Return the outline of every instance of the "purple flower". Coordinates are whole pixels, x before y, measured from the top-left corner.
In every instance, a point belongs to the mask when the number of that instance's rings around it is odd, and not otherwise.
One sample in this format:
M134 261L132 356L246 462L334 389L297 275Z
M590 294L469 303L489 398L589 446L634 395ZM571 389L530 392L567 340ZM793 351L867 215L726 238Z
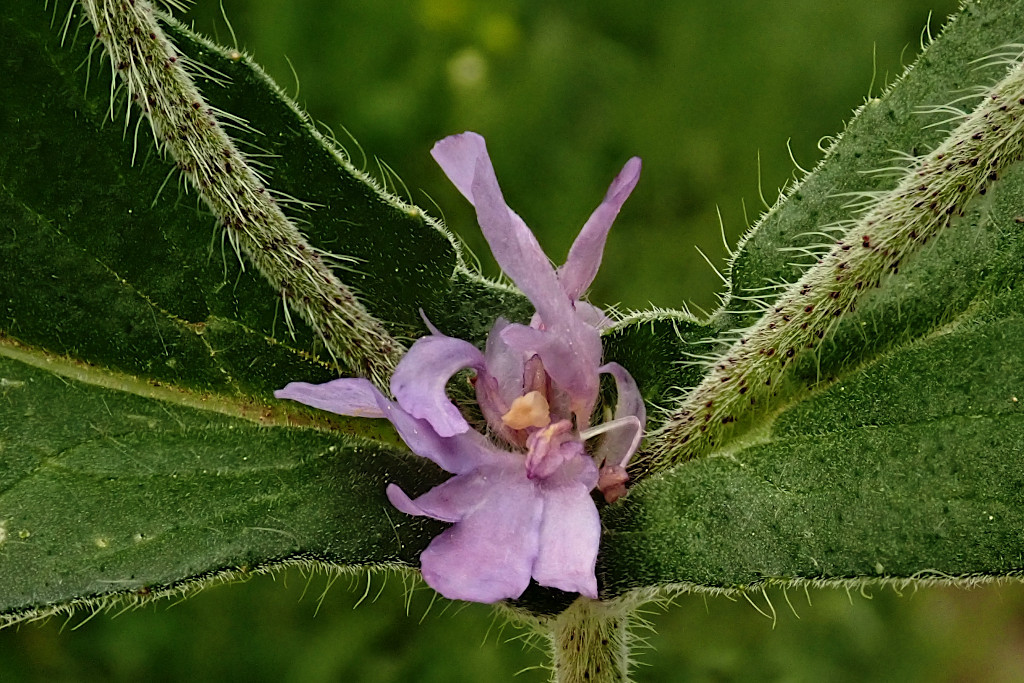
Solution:
M631 375L616 363L601 364L600 330L610 323L601 310L579 299L596 275L610 225L639 178L640 159L629 160L575 240L564 266L555 270L527 226L505 203L482 137L471 132L440 140L431 153L462 194L475 206L480 225L499 265L532 302L537 312L528 326L497 319L482 352L468 342L442 334L428 322L431 334L416 341L395 369L390 386L393 402L364 379L340 379L317 386L295 381L274 395L341 414L389 419L412 452L429 459L455 476L414 500L393 483L386 490L391 503L401 511L453 523L420 554L425 582L448 598L488 603L520 596L532 578L542 585L597 598L595 567L602 525L590 492L597 487L610 503L625 493L626 465L639 444L647 413ZM445 392L449 379L463 369L474 369L477 398L491 437L473 430ZM613 419L591 427L602 373L613 375L619 398ZM600 434L602 439L590 455L583 444Z

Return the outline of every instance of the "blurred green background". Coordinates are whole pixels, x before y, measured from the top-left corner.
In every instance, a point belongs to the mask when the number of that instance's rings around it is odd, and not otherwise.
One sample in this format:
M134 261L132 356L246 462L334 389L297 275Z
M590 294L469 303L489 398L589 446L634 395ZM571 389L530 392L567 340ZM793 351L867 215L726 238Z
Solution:
M345 134L347 128L365 151L367 168L376 173L379 157L402 177L414 201L437 213L434 201L492 274L496 272L469 208L434 165L427 152L439 137L469 129L485 134L507 198L557 262L625 159L634 154L645 159L641 183L617 222L591 299L602 304L713 307L720 282L694 248L696 244L719 266L724 256L715 206L720 208L731 244L763 208L757 179L769 204L795 170L789 152L806 169L818 162L818 139L840 130L852 110L912 61L930 11L934 32L955 6L954 0L792 0L788 2L688 0L597 1L573 4L523 0L421 0L402 2L311 0L223 0L239 46L246 49L348 148L358 166L364 156ZM0 680L473 681L503 680L546 659L546 654L526 647L483 606L434 603L424 588L408 595L400 578L341 578L327 591L328 579L293 571L211 589L181 603L166 602L118 615L77 616L0 632ZM666 612L649 615L655 629L636 675L639 681L1024 681L1024 586L1018 584L964 591L933 588L897 593L877 588L864 595L824 591L789 591L795 614L780 591L767 593L779 617L775 625L744 601L684 595ZM187 16L200 31L235 45L216 1L200 0ZM517 681L545 681L544 671L528 670Z

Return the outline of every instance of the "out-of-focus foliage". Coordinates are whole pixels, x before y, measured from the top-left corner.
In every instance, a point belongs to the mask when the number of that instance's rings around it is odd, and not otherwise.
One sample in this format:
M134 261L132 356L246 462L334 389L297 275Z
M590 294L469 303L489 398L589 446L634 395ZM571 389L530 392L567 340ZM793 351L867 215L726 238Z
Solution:
M78 617L62 628L59 619L42 628L30 625L0 634L0 666L4 681L274 681L312 683L345 680L372 683L447 683L451 681L505 681L514 672L536 665L543 655L513 640L517 632L494 622L489 608L480 605L448 606L436 603L424 617L430 598L421 590L406 613L401 582L392 577L380 595L381 579L375 579L367 593L365 581L338 580L320 603L325 577L307 580L294 571L274 582L264 577L244 584L210 589L179 605L164 603L113 619L101 614L77 630ZM795 615L779 590L767 593L779 616L775 625L745 602L690 596L653 619L658 634L650 636L651 650L637 653L647 666L637 668L636 679L644 683L739 681L796 681L932 683L936 681L1011 682L1024 678L1020 654L1024 646L1024 586L1016 585L972 591L930 589L898 595L887 589L849 596L840 591L789 592ZM546 682L546 671L528 670L513 679L517 683Z
M912 62L930 13L933 32L956 7L954 0L915 0L824 3L808 0L785 3L645 0L627 5L613 2L556 3L539 0L414 0L398 3L305 1L223 0L239 43L294 95L293 65L300 83L299 100L318 120L331 127L359 164L363 157L341 127L349 130L369 156L367 168L376 168L375 155L397 170L419 203L430 208L419 187L432 197L481 258L489 258L470 209L426 154L435 139L470 128L485 135L506 195L557 263L622 162L631 155L642 156L645 166L641 181L616 224L592 298L599 303L676 306L687 299L709 308L719 283L693 246L700 246L719 266L724 255L715 210L719 205L732 243L746 227L742 201L752 222L763 208L758 191L758 153L764 198L771 204L794 169L785 144L790 137L794 158L807 169L819 159L818 140L839 131L853 109ZM200 0L192 12L197 28L232 44L217 2Z

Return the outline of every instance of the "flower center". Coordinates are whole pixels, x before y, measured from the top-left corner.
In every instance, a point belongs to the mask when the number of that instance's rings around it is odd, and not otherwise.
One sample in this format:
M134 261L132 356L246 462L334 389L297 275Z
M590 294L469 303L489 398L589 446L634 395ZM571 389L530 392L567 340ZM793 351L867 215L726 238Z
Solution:
M551 422L550 407L544 395L538 391L532 391L515 399L510 408L501 418L503 423L508 427L515 430L521 430L530 427L543 428L548 426Z
M568 420L560 420L543 429L534 432L528 437L527 444L528 449L525 464L528 479L546 479L556 472L568 460L583 454L583 445L573 430L572 423Z

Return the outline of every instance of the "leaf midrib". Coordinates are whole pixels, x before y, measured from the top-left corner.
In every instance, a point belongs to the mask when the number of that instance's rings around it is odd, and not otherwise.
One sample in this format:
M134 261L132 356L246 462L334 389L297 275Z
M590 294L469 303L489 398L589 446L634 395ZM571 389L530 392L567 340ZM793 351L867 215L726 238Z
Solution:
M706 457L732 457L749 448L781 441L792 442L828 435L851 433L861 430L888 427L913 427L936 423L953 418L994 418L1003 416L1007 413L990 414L982 413L971 416L953 413L917 420L894 423L857 425L852 428L830 429L820 426L812 432L805 432L798 435L790 433L782 437L774 433L774 424L795 406L811 401L836 387L857 377L898 354L910 352L929 343L935 339L965 330L983 314L990 304L979 296L950 320L913 339L891 346L872 356L863 358L856 364L845 368L828 381L822 380L795 393L756 423L734 436L721 448ZM1001 319L1024 321L1024 316L1012 315Z
M24 344L0 332L0 357L5 357L63 378L94 387L126 393L143 398L210 413L241 419L265 427L282 427L303 428L331 432L342 432L346 435L379 443L378 439L362 435L359 426L365 422L359 419L332 415L324 412L293 408L282 402L267 402L255 397L233 397L211 392L198 392L160 382L152 382L124 373L115 372L67 356L55 354L40 348Z

